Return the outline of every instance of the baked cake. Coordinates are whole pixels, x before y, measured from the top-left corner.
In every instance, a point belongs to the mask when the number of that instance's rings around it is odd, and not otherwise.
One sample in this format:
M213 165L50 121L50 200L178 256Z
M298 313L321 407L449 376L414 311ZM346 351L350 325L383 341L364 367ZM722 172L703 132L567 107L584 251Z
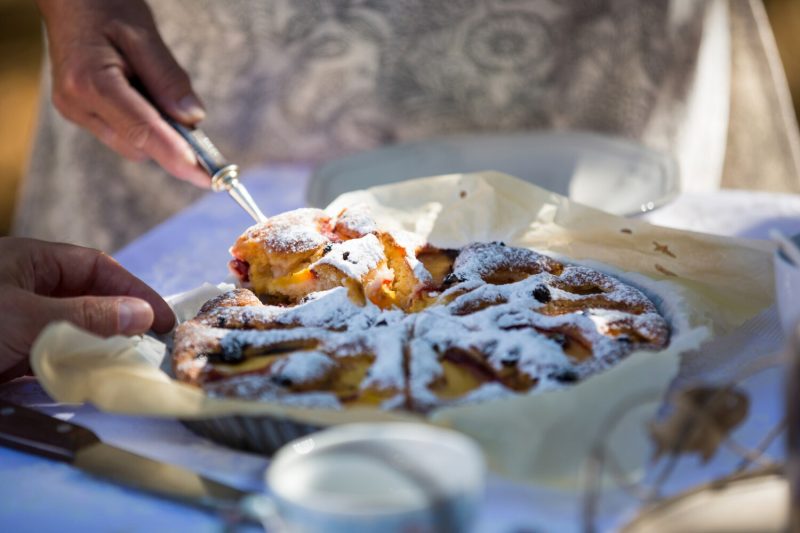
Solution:
M331 408L366 406L424 412L436 407L563 387L610 366L634 350L661 350L669 343L669 326L643 292L597 270L559 261L531 250L507 246L502 242L474 243L457 250L434 248L412 233L382 230L363 209L350 209L333 218L318 209L302 209L279 215L248 229L231 248L231 267L242 287L208 301L195 318L178 326L173 353L174 372L180 380L203 388L210 395Z

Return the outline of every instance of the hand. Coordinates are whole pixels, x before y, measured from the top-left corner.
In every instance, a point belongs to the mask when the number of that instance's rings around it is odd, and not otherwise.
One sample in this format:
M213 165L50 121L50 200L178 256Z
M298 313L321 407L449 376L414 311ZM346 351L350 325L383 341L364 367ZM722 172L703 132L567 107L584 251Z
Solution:
M142 0L36 0L46 25L53 78L52 102L64 117L93 133L98 139L126 158L139 161L152 158L171 174L202 187L210 187L209 179L198 165L189 145L161 118L159 112L129 83L132 78L137 78L159 108L176 120L190 126L203 119L205 114L187 75L178 64L160 37L150 10Z
M66 320L80 327L102 336L140 334L152 328L159 333L167 333L174 324L174 316L168 305L156 292L126 270L111 257L99 251L65 244L48 243L29 239L0 238L0 382L28 373L28 355L33 342L41 330L51 321Z

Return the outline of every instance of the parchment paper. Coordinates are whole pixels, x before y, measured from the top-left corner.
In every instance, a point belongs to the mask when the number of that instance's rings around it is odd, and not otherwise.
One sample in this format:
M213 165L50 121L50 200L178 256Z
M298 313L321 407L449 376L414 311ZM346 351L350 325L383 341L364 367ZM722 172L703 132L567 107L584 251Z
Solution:
M592 444L622 403L644 393L659 398L678 371L679 354L694 349L714 334L728 331L774 302L770 243L732 239L663 228L597 211L496 171L425 178L341 195L327 209L332 215L355 203L367 203L384 226L397 225L418 233L437 246L458 247L470 242L499 240L587 263L619 276L646 291L673 325L670 348L661 352L636 352L608 371L567 389L438 410L428 416L427 421L453 427L478 439L493 470L511 478L568 489L580 488L580 476ZM32 365L44 388L59 402L74 403L87 401L108 412L167 417L191 418L233 414L269 414L321 425L374 420L423 420L417 415L366 409L342 410L303 409L273 404L207 398L201 391L173 380L160 368L166 352L165 344L149 337L100 339L63 322L45 328L32 349ZM624 418L606 443L615 449L625 471L641 468L648 456L649 446L644 426L658 408L657 403L644 403ZM222 289L209 285L173 299L179 319L191 317L205 300Z

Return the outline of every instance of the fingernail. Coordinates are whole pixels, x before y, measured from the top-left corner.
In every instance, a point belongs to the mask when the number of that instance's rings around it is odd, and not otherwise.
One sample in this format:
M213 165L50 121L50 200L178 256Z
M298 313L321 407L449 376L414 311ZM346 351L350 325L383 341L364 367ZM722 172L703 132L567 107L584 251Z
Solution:
M200 102L192 93L184 97L177 102L178 111L183 115L185 120L192 122L198 122L204 119L206 114Z
M120 333L127 334L141 333L147 331L150 327L153 321L153 311L150 305L146 301L135 299L126 299L119 302L118 309L118 324Z

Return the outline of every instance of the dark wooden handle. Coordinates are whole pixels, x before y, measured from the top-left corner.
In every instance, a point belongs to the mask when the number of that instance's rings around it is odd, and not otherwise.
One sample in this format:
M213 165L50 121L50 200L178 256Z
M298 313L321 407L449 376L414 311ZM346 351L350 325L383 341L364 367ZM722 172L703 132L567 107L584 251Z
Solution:
M0 399L0 444L5 446L57 460L72 462L77 451L88 445L100 442L99 438L90 430L81 426L60 420L35 410L20 406Z

